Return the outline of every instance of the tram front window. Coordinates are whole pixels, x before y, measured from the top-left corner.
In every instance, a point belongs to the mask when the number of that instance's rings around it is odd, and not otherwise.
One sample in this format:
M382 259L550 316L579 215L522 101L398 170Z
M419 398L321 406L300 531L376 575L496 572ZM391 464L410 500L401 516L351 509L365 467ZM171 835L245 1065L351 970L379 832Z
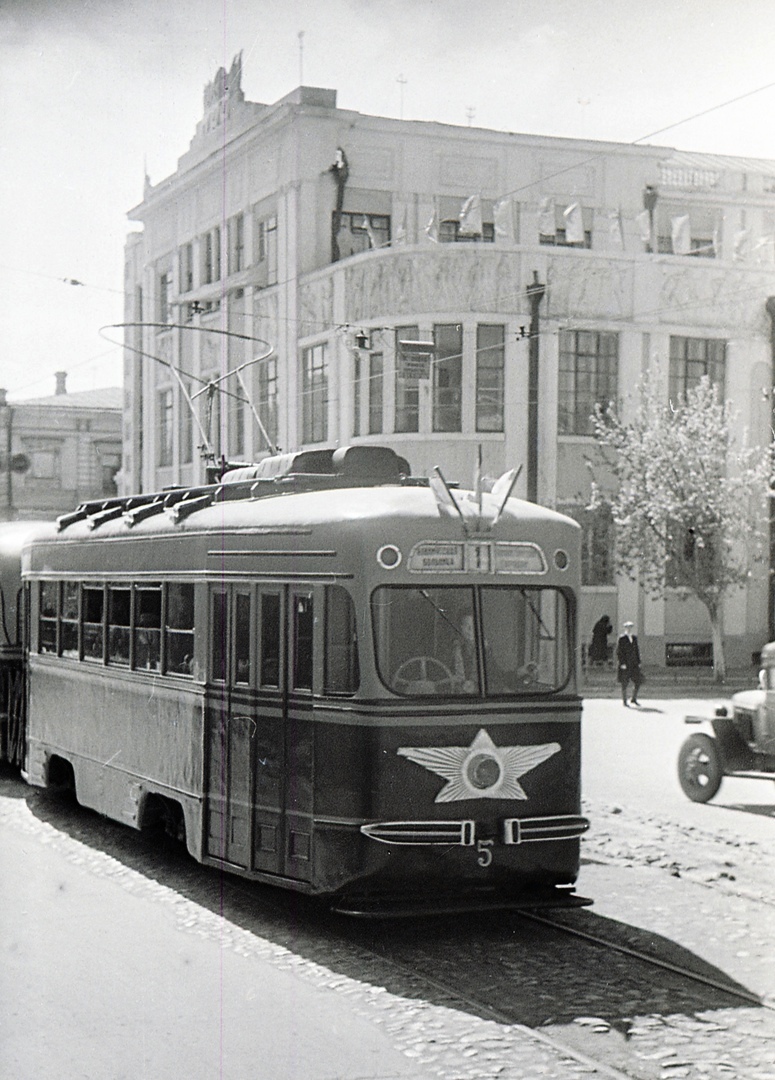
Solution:
M567 603L564 594L553 588L517 587L460 587L417 589L396 586L376 589L372 602L377 662L380 677L389 689L404 695L510 696L552 692L564 687L571 674Z

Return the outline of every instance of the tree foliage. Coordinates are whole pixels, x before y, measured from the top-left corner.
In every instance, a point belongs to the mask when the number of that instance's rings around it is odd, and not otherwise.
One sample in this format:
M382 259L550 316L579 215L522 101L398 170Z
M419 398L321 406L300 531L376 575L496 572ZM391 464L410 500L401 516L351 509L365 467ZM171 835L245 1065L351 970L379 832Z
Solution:
M625 424L613 407L597 410L594 420L594 433L598 443L614 452L607 455L616 481L616 492L608 493L593 481L592 506L609 505L616 525L617 569L638 580L649 594L660 597L672 586L694 594L704 605L709 613L714 647L714 666L718 679L725 675L721 625L721 601L728 591L746 584L751 575L751 564L762 552L763 503L769 483L768 451L743 446L734 414L706 377L688 391L684 401L666 403L662 383L649 376L638 387L638 407L634 418Z

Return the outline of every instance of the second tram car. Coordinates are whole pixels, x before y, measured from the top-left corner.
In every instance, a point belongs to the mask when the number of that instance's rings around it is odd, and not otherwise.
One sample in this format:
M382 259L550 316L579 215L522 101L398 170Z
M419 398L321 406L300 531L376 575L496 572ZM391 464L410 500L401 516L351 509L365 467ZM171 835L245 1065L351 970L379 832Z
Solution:
M352 447L280 456L224 475L214 486L86 504L60 519L56 535L35 539L24 551L24 578L30 588L29 710L25 775L31 784L70 786L82 804L138 829L159 823L182 838L194 859L249 877L325 897L339 910L365 914L586 903L572 891L579 867L580 837L588 825L580 807L580 715L576 610L580 581L579 526L564 516L511 497L508 475L490 492L471 492L411 477L405 461L385 447Z

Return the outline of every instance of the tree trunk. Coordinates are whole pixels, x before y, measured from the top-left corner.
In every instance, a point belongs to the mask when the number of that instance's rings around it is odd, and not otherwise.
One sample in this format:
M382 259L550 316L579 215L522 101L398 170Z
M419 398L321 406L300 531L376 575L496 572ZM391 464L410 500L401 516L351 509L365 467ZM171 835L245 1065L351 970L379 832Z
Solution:
M726 678L726 665L721 624L721 605L708 607L710 617L713 652L714 682L723 683Z

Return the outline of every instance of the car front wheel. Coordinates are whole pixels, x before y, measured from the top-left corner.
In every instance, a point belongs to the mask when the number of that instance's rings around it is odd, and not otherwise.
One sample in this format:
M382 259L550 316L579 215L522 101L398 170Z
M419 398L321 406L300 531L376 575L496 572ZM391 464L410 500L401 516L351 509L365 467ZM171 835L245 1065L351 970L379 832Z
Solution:
M689 737L680 749L678 765L678 777L682 789L691 801L703 803L712 799L719 789L723 776L723 772L715 740L707 735L696 734Z

